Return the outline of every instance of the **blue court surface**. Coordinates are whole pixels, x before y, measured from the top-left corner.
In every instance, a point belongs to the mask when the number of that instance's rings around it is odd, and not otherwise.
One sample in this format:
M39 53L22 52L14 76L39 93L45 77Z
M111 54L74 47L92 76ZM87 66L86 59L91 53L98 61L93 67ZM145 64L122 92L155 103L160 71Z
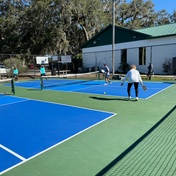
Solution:
M84 82L84 80L68 80L70 79L62 80L58 80L51 79L47 80L44 80L44 90L52 90L70 92L86 93L91 94L98 94L102 95L103 94L111 96L114 96L127 97L127 82L125 82L124 86L120 86L121 82L119 81L112 81L111 84L105 85L103 80L92 81ZM174 84L167 82L146 82L148 81L144 82L144 85L146 85L148 89L147 91L143 91L142 87L139 84L139 98L146 99L147 99L156 94L173 85L175 85ZM40 89L40 81L38 80L34 80L36 81L22 82L16 83L16 86L22 87L30 89ZM132 86L131 93L132 97L134 97L135 96L134 89Z
M16 165L26 161L35 156L59 144L104 121L110 118L115 115L114 113L82 108L80 107L68 106L63 104L59 104L27 99L8 96L2 96L0 99L0 110L1 114L0 119L0 173L1 173Z

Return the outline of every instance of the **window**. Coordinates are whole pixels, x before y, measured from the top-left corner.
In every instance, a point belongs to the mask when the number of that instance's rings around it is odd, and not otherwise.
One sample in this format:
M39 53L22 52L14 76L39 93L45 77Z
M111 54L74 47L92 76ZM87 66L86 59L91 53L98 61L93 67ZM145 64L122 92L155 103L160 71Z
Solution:
M122 49L121 52L121 63L126 64L127 62L127 49Z
M140 47L139 50L139 65L146 65L146 47Z

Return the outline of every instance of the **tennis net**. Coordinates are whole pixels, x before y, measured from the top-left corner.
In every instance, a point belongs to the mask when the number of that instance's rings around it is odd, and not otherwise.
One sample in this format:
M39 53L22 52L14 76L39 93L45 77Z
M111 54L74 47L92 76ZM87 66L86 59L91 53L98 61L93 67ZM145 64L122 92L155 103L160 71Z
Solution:
M61 86L73 84L80 84L86 82L92 81L95 80L99 80L99 71L95 71L95 72L84 73L80 74L69 74L65 75L51 76L42 76L40 79L40 84L41 90L45 88L56 86Z
M9 95L10 94L15 94L15 87L14 80L12 79L2 79L4 80L0 80L0 92L1 96L3 94Z

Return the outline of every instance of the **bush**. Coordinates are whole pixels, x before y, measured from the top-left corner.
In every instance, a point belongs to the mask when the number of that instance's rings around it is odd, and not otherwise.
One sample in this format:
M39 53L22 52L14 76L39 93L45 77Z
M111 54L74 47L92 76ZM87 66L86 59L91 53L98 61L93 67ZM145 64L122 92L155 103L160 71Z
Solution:
M163 72L167 73L168 74L171 70L171 66L172 64L171 59L165 59L165 61L162 66L163 68Z
M6 67L7 68L9 68L10 69L8 73L7 73L10 78L13 74L13 71L14 67L18 67L17 68L19 72L19 74L25 74L23 73L27 72L27 67L22 59L23 58L15 57L13 58L9 58L4 60L3 63Z
M127 63L120 63L119 70L123 73L127 73L130 68L130 65Z

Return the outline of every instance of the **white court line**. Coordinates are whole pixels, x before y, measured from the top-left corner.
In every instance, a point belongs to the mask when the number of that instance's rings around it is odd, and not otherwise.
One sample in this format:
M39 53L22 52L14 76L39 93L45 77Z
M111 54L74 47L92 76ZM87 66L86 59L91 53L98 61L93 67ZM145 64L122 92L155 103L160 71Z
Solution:
M118 114L115 113L105 119L102 120L98 122L93 125L88 127L81 131L67 138L66 139L61 141L50 147L42 151L31 157L27 159L23 158L25 159L21 162L1 172L0 171L0 175L7 172L8 171L18 166L23 164L32 159L35 158L40 155L56 147L65 142L78 135L88 130L89 129L90 129L95 126L111 118L116 115Z
M173 85L175 84L171 85L163 89L162 89L154 94L153 94L150 96L145 99L148 99L156 95L169 88L173 86L175 86ZM158 87L158 89L159 89L159 88Z
M7 106L7 105L11 105L11 104L17 104L17 103L25 102L25 101L30 101L30 99L26 99L26 100L20 100L20 101L12 102L12 103L6 103L6 104L2 104L2 105L0 105L0 106ZM25 98L24 98L25 99Z
M32 99L28 99L24 100L25 101L33 101L42 102L50 104L63 105L61 106L74 107L76 108L90 110L100 112L111 113L112 115L96 123L91 126L90 126L83 130L69 137L64 140L60 141L62 142L57 143L54 145L42 151L31 157L27 159L21 160L23 161L19 163L1 172L0 171L0 175L7 172L12 169L27 162L28 161L44 153L49 150L50 150L55 147L61 144L78 135L99 124L111 118L116 115L117 115L116 113L112 112L104 111L95 109L87 108L79 106L77 106L66 104L59 103L55 102L51 102L42 100ZM11 104L16 104L14 103L8 103ZM21 98L22 97L16 96L17 97ZM24 101L20 101L19 103L22 102L23 102ZM19 102L15 102L17 103Z
M25 158L13 151L6 147L1 144L0 143L0 148L1 148L10 153L16 157L23 161L26 161L26 158Z
M82 88L73 89L70 91L67 92L73 92L77 91L91 88L101 86L103 85L92 85L94 86L90 86L85 88L86 87ZM89 92L89 94L90 94L90 93Z

